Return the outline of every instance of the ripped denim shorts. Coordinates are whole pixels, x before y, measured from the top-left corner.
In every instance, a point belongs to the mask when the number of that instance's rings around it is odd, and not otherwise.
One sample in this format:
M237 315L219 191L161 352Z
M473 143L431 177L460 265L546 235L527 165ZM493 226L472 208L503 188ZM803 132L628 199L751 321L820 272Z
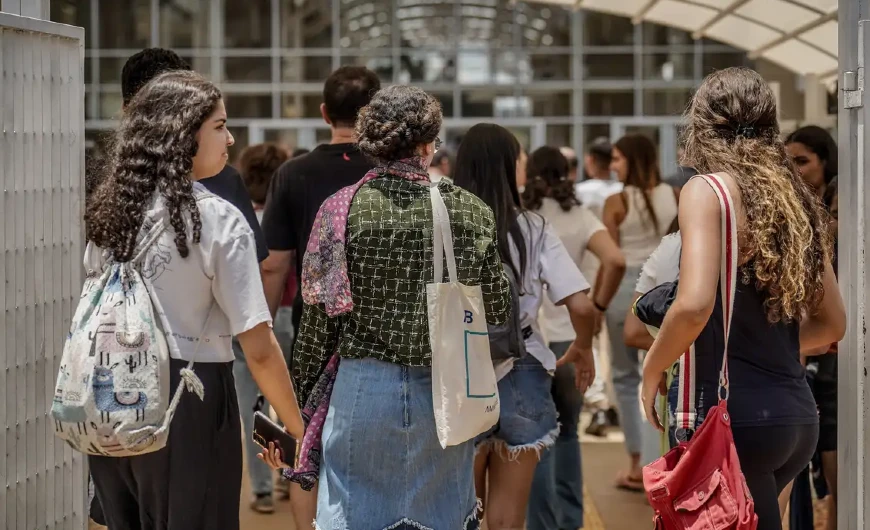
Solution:
M479 436L475 441L478 446L492 444L498 451L505 451L508 459L515 459L522 451L534 451L538 453L554 444L559 432L556 407L551 393L553 378L533 355L530 354L516 362L510 372L498 382L500 406L500 415L498 423L489 431Z

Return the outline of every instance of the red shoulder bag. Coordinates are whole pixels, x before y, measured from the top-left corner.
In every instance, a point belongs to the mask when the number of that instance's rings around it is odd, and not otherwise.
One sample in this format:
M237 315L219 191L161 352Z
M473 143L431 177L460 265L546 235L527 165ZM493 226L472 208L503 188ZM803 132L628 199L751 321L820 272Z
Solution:
M722 212L721 223L723 250L721 260L720 283L723 301L725 348L719 382L719 403L710 409L705 420L688 442L683 441L665 455L644 468L643 479L649 501L655 512L654 520L656 530L755 530L758 523L753 501L741 469L733 438L727 404L729 384L728 378L727 347L736 288L737 250L736 216L727 186L720 178L714 175L701 176L718 195ZM694 350L685 353L681 361L677 415L678 431L689 432L694 426L695 410L694 391Z

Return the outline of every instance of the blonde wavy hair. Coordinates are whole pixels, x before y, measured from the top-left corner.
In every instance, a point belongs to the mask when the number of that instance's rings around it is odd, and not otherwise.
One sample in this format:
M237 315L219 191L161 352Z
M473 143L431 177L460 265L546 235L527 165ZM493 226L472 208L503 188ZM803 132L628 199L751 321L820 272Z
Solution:
M766 311L769 322L800 320L803 315L813 312L822 299L825 258L831 251L831 237L821 201L803 181L786 153L778 126L775 98L766 81L756 72L747 68L729 68L710 74L696 92L685 114L683 164L693 167L701 174L720 172L728 173L739 187L746 216L745 244L751 261L752 276L757 287L767 293Z

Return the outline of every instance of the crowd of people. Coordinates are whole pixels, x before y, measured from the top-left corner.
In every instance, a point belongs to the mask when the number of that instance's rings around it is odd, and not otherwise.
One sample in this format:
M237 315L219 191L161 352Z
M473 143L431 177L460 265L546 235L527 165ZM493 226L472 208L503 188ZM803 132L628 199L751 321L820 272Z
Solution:
M836 499L836 344L845 332L845 312L836 282L836 145L825 130L809 126L781 139L773 94L764 80L750 69L730 68L709 75L688 105L680 173L663 180L654 143L642 134L592 141L580 158L574 149L543 146L529 153L511 132L495 123L481 123L467 130L454 156L441 148L442 110L436 98L413 86L384 86L373 72L361 67L341 67L325 80L321 110L332 140L309 151L272 144L248 145L229 166L230 133L222 93L170 50L148 49L129 59L122 72L124 107L106 158L91 168L86 204L87 268L99 270L109 259L128 262L144 222L165 218L171 227L146 254L150 282L178 345L172 352L174 374L192 360L206 392L204 401L188 391L181 396L166 449L145 456L88 458L95 492L91 517L114 530L238 530L244 444L252 493L251 510L273 513L276 499L290 501L298 529L447 529L534 530L578 529L584 525L583 481L579 435L582 409L590 413L586 433L600 437L617 424L625 434L626 466L613 479L614 487L643 493L642 468L681 441L673 431L678 359L694 342L697 355L697 426L715 403L723 334L719 312L719 201L705 180L683 175L718 174L734 198L738 228L739 276L729 351L733 436L762 530L782 529L783 505L804 503L809 463ZM487 323L495 327L517 317L526 353L497 367L500 414L496 426L461 444L442 447L436 434L427 287L434 275L432 186L438 189L448 214L458 281L482 290ZM262 449L250 439L254 410L271 411L306 451L302 465L272 446ZM679 278L679 290L655 339L631 309L645 291ZM327 408L309 407L323 400L325 375L332 373ZM664 409L653 412L660 387L669 395ZM836 528L836 504L830 505L828 528Z

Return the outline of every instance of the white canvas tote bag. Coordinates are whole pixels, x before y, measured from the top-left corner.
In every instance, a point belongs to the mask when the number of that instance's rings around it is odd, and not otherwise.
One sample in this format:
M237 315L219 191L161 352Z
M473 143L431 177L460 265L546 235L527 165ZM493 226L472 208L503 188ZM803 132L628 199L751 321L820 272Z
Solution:
M432 388L437 435L442 448L463 443L488 430L498 421L500 411L496 377L491 358L483 296L480 286L464 286L458 280L449 215L437 185L431 185L430 190L434 221L433 228L434 282L427 285L428 318L432 356ZM443 284L443 261L446 256L449 281Z

